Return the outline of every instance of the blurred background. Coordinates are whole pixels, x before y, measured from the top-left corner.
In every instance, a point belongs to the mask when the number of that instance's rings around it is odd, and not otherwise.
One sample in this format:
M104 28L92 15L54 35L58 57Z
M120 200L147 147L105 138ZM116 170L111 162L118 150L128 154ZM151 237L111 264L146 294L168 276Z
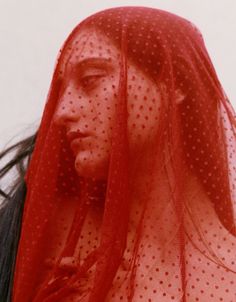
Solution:
M1 37L0 58L0 81L1 85L0 94L0 149L23 137L34 132L39 124L45 103L56 59L58 52L64 41L75 26L82 20L91 14L103 9L118 6L146 6L158 8L172 12L188 19L196 25L202 33L209 53L221 83L234 108L236 108L236 87L235 83L236 57L236 0L230 0L151 0L105 0L101 1L95 0L86 1L82 0L24 0L20 1L14 0L0 0L0 33Z

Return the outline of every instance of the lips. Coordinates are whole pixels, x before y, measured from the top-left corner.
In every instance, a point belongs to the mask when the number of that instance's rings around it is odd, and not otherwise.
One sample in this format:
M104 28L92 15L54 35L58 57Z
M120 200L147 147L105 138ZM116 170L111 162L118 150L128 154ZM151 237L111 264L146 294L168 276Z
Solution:
M74 131L69 131L67 134L68 141L71 142L76 139L82 138L88 136L88 133L83 133L79 130L72 130Z
M67 138L70 144L70 146L74 154L77 154L78 150L82 147L81 146L82 141L90 136L90 133L86 132L82 132L78 129L79 130L72 130L67 132Z

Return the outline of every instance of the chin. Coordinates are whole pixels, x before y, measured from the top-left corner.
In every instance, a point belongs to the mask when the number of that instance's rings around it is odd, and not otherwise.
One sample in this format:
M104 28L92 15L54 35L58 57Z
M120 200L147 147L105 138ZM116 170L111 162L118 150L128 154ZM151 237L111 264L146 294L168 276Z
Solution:
M78 175L85 178L94 178L100 180L106 180L108 175L108 171L109 163L108 159L102 158L99 157L94 154L84 151L85 152L79 152L76 157L75 160L75 169Z

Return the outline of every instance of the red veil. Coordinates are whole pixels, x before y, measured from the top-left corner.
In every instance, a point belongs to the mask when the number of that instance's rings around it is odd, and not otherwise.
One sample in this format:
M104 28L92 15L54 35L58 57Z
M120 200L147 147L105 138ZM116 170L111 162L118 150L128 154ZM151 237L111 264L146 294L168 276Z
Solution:
M195 25L180 16L158 9L128 6L108 9L89 16L74 29L65 42L58 57L32 156L26 177L27 190L14 278L13 302L126 301L183 301L236 301L236 238L235 220L236 118L235 113L220 83L206 49L202 35Z

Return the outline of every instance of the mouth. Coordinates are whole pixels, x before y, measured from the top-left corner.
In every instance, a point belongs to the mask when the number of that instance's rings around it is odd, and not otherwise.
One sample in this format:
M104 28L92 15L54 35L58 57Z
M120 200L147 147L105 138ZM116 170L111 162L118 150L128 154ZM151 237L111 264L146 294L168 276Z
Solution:
M72 150L74 154L78 154L76 153L81 149L82 151L83 142L87 140L88 138L89 140L89 136L85 136L83 137L79 137L78 139L78 137L71 140L70 144L71 150Z
M77 152L79 147L80 147L82 141L89 137L89 134L87 133L83 133L79 130L74 130L76 131L69 131L67 134L67 138L70 144L70 146L73 152L75 153Z
M79 130L74 130L76 131L69 131L67 134L68 141L71 142L76 139L83 138L88 136L88 133L84 133Z

